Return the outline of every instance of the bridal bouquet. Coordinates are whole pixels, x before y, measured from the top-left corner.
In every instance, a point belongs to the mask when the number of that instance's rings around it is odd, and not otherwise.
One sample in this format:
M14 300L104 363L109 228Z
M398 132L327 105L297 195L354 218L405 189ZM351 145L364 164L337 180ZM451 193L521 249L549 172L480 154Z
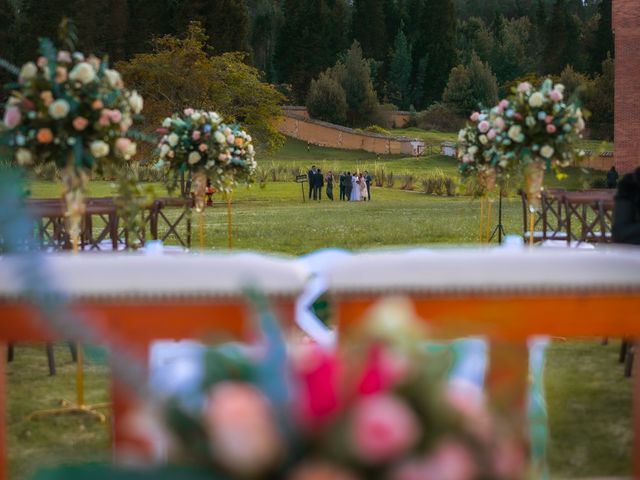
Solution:
M175 174L187 171L192 172L196 194L196 208L204 208L204 195L207 177L211 178L212 186L223 191L230 191L238 181L248 182L254 174L256 165L252 137L236 125L225 125L218 113L188 108L181 113L166 118L158 131L162 134L159 144L159 168L167 165Z

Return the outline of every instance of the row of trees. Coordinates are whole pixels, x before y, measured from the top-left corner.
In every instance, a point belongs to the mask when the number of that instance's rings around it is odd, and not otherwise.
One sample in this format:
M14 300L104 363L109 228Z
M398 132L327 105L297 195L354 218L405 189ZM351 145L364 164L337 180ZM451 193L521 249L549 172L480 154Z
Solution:
M292 103L305 103L313 80L316 103L318 85L326 91L329 86L340 97L338 86L345 91L347 106L343 116L340 108L335 117L351 124L362 124L369 115L366 111L354 113L339 70L347 65L356 40L377 102L391 103L402 109L424 109L442 100L461 112L474 108L472 102L490 102L496 94L504 93L514 80L529 75L559 75L568 66L592 81L602 74L602 62L614 52L611 25L611 0L372 0L0 0L0 21L11 27L0 32L0 56L19 63L34 56L37 36L53 36L61 18L69 15L78 27L79 43L85 51L109 54L114 60L127 60L154 50L153 38L165 35L183 36L191 20L200 21L207 38L205 46L208 54L220 54L236 51L245 52L244 61L259 69L265 81L280 85Z

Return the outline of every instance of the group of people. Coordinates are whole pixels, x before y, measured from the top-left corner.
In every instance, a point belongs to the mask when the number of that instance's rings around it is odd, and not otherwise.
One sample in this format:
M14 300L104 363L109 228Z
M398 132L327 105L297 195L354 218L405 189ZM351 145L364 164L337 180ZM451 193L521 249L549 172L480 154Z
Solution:
M339 197L341 201L371 201L371 186L372 178L367 171L361 173L341 172L338 179L339 193ZM309 199L321 201L322 196L322 191L326 184L326 195L329 200L334 201L333 191L335 178L333 172L329 171L325 177L321 170L314 165L308 172L309 192Z

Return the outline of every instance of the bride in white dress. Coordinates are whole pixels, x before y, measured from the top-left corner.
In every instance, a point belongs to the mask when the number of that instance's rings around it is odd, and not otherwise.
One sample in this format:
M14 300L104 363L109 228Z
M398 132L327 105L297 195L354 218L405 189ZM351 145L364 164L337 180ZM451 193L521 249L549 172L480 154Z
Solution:
M360 201L360 188L358 176L354 173L351 179L352 187L350 201Z

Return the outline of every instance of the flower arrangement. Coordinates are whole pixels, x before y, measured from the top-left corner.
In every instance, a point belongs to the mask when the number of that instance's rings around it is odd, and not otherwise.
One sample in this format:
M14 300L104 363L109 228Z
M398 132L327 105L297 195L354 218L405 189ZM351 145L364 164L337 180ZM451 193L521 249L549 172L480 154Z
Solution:
M506 123L499 113L507 101L503 100L500 105L488 111L473 112L469 119L467 126L459 131L458 138L458 157L460 161L459 169L462 176L467 177L477 175L479 182L485 193L490 192L495 188L496 182L509 176L509 172L512 167L512 163L502 153L495 139L505 131Z
M17 83L9 86L10 92L1 129L6 144L15 151L15 162L23 166L53 162L62 172L68 211L71 220L70 231L71 237L78 239L80 220L84 208L82 193L90 171L97 164L103 165L108 162L130 160L136 153L136 145L127 135L143 105L143 99L137 92L127 90L119 73L109 67L107 61L92 55L86 58L81 52L57 51L50 40L44 39L40 45L41 56L34 62L26 62L20 70Z
M204 209L204 196L206 185L206 177L210 177L212 186L222 191L229 192L240 181L249 182L254 175L256 164L254 157L254 149L251 137L237 125L225 125L218 113L188 108L181 113L166 118L158 131L162 134L158 147L160 160L157 166L162 167L166 165L176 174L173 179L175 184L177 173L189 171L193 174L196 197L196 209Z
M515 478L522 475L525 464L523 449L497 426L477 390L445 387L420 341L423 331L404 300L388 300L377 308L363 329L353 334L343 350L327 351L311 342L299 342L287 351L271 315L261 315L264 342L249 348L231 344L221 345L189 360L183 359L174 371L157 372L159 380L170 383L170 393L163 414L173 438L173 461L194 463L207 467L215 478L279 478L297 480L353 480L362 479L419 480L433 478L457 480ZM158 441L157 429L153 429L153 441Z

